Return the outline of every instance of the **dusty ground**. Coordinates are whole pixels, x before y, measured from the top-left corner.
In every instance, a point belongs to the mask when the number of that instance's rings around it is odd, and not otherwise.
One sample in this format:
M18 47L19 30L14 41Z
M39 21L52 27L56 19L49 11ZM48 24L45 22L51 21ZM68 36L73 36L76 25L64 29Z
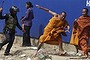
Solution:
M58 50L58 46L45 44L44 45L40 51L41 51L39 55L36 56L38 57L33 57L33 56L35 53L36 49L34 49L31 47L21 47L22 39L22 37L16 37L15 41L14 42L13 46L10 53L13 54L9 56L5 56L3 55L6 47L7 45L4 46L0 52L0 60L41 60L41 57L44 56L43 53L50 57L52 60L90 60L89 58L81 58L81 57L76 55L76 50L74 46L73 45L65 44L66 43L62 44L65 45L63 47L65 51L67 51L68 56L67 54L67 56L63 56L53 55L52 54L56 53ZM4 39L3 35L0 35L0 41L1 43L3 39L4 41ZM35 43L34 44L37 43L38 40L35 39L30 39L33 41L34 40L35 40ZM46 60L50 60L48 57ZM34 46L33 44L33 42L32 42L32 46ZM46 53L47 52L49 53Z

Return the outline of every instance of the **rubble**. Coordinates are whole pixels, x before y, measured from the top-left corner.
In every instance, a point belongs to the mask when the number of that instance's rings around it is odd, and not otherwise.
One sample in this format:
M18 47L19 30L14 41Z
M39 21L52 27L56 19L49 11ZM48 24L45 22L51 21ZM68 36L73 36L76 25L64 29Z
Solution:
M19 37L20 36L16 37L18 36L14 37L16 38L14 44L13 45L10 53L14 55L6 56L4 56L4 52L6 47L5 45L2 50L0 52L0 60L81 60L79 58L82 58L80 57L80 53L78 54L76 54L76 50L74 46L72 45L67 44L63 43L64 46L63 47L66 52L67 50L67 56L62 56L54 55L58 53L58 48L59 50L58 46L54 45L44 44L45 45L41 48L43 49L40 49L37 56L33 58L32 56L34 55L37 49L37 47L23 47L21 46L22 42L22 37L21 36ZM76 58L78 59L69 59L71 58ZM33 39L35 40L36 43L38 40ZM0 38L0 40L3 40L1 38ZM87 59L90 60L90 58ZM31 41L33 40L32 38ZM2 41L0 41L1 43ZM84 60L86 60L85 58ZM90 56L90 53L89 54Z
M26 55L27 54L23 54L18 57L25 57Z
M28 57L27 60L31 60L32 59Z

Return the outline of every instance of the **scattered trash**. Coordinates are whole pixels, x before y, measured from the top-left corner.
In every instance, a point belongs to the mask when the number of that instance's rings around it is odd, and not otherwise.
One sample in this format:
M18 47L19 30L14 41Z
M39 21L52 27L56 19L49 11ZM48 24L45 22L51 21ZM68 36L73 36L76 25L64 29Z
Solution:
M27 54L23 54L18 57L25 57L26 55Z
M42 54L41 53L38 57L42 60L47 60L45 59L49 60L47 59L52 60L52 57L48 55Z
M45 59L48 60L52 60L50 59Z
M30 47L31 49L36 50L37 50L37 47Z
M21 55L23 52L20 50L18 50L14 52L14 55Z
M40 49L37 55L39 59L40 58L42 60L47 60L45 59L49 60L52 60L52 56L50 56L46 53L48 52L46 52L41 49Z

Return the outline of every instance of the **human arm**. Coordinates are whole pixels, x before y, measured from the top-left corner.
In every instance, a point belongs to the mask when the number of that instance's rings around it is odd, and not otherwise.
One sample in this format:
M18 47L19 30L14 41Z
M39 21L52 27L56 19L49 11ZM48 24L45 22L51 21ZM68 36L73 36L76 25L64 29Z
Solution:
M22 30L22 28L18 22L17 23L17 27L21 30Z
M19 23L16 15L17 24L16 25L21 31L22 29L22 28Z
M0 8L0 12L2 12L3 8Z
M61 27L56 27L58 28L53 28L51 32L51 34L56 33L58 34L62 32L66 32L65 31L64 29L61 29Z
M24 32L25 32L24 28L24 24L22 24L22 28L18 22L17 23L17 27Z
M50 10L39 5L37 5L35 6L49 13L54 16L57 16L58 14Z
M70 34L70 26L68 24L67 29L66 31L65 29L65 32L69 32Z
M66 29L65 32L69 32L70 34L70 26L66 20L65 19L64 28Z
M20 20L20 21L23 25L25 23L21 20L25 17L23 15Z
M6 19L8 16L6 13L3 17L2 14L3 9L1 7L0 10L0 19Z
M26 14L21 20L21 21L30 20L32 20L34 18L33 11L33 9L32 11L30 7L29 10L28 8Z

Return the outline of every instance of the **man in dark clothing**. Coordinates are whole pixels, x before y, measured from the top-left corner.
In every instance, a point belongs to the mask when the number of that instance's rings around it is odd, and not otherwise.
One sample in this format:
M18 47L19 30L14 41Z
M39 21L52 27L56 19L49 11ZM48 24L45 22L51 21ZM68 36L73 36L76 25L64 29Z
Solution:
M14 41L15 37L15 30L16 26L21 30L23 31L21 26L20 26L18 22L17 15L16 15L18 11L18 8L16 6L12 6L9 11L11 12L7 14L6 13L3 17L2 14L2 8L0 8L0 19L5 19L5 26L3 30L4 34L5 34L6 40L3 41L0 45L0 51L2 47L8 43L7 47L5 51L4 55L10 55L10 53L9 53Z
M34 17L32 8L33 6L31 2L26 2L26 7L27 9L26 14L21 20L22 24L22 28L26 31L23 33L23 41L22 46L31 46L30 35L30 30L32 26L32 20Z

